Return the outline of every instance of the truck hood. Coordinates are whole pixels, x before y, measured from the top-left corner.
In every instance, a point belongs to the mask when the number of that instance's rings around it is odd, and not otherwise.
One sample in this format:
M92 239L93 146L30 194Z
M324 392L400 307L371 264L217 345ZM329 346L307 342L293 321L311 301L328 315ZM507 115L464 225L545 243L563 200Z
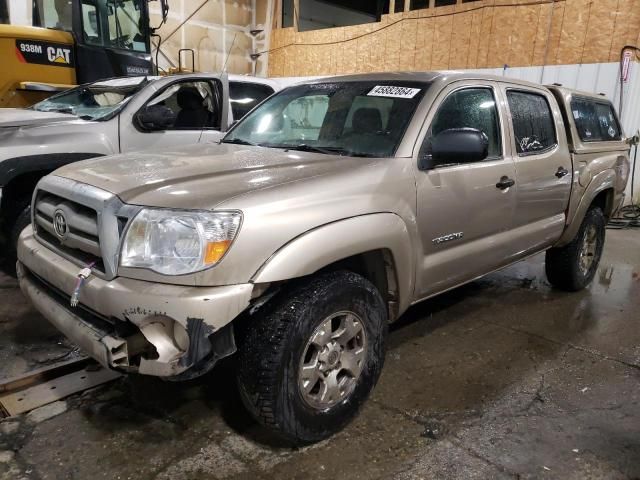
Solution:
M57 170L55 174L103 189L118 195L123 202L130 204L174 208L210 209L222 202L250 192L327 174L339 174L349 169L363 168L381 159L359 158L261 147L219 144L185 146L170 152L146 151L92 159L68 165Z
M52 112L41 112L27 109L11 108L3 108L0 120L0 128L31 126L40 126L53 123L66 122L78 119L75 115Z

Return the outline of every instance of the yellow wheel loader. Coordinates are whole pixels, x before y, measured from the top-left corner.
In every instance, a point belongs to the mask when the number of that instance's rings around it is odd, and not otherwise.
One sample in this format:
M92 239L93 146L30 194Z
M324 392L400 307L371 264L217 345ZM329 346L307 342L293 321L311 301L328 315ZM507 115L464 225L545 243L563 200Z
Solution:
M112 77L154 74L150 50L150 38L154 30L149 25L148 0L33 0L32 9L33 26L0 25L0 107L25 107L75 85ZM167 0L160 0L163 23L168 13Z

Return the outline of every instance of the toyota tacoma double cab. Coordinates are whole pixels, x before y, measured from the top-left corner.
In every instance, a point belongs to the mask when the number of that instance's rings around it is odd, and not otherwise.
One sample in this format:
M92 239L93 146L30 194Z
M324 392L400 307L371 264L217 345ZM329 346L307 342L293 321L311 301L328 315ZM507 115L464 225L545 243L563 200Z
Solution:
M612 105L604 97L497 77L447 72L356 75L324 79L286 88L263 102L231 129L220 143L185 147L162 154L150 152L83 161L62 168L40 180L33 195L32 224L20 235L17 267L22 290L45 317L105 367L175 380L189 379L207 372L222 358L234 354L240 395L254 418L294 445L316 442L338 431L352 419L375 385L384 364L387 330L411 305L545 250L546 272L551 285L570 292L584 288L593 278L602 254L607 219L622 201L629 170L628 148Z
M238 120L256 105L286 84L287 79L279 81L239 75L195 74L160 77L143 76L108 79L79 86L48 98L27 109L0 109L0 222L4 234L2 239L8 259L15 264L15 247L19 233L30 221L30 206L33 189L40 178L63 165L83 159L151 148L166 148L219 140L232 122Z

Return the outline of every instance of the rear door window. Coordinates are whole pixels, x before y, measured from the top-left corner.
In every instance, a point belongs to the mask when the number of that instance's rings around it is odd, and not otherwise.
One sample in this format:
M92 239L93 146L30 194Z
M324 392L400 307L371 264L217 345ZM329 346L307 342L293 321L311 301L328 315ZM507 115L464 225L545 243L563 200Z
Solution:
M617 141L621 140L621 134L620 127L611 104L607 102L599 102L593 99L582 97L573 97L571 103L571 109L578 133L582 141Z
M557 144L557 140L553 116L548 101L543 95L531 92L508 90L507 97L512 118L517 154L522 155L527 155L541 153L552 148Z
M274 93L274 89L267 85L243 82L230 82L230 101L234 121L242 118L260 102Z

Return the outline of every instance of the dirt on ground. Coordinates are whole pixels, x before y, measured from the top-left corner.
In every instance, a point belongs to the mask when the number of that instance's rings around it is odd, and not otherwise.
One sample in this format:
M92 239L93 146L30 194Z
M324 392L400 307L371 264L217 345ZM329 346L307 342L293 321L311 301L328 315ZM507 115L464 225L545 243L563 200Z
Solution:
M0 420L0 479L306 479L484 479L489 478L640 479L640 231L609 231L603 259L594 283L585 291L570 294L553 290L546 282L542 255L412 307L392 328L384 371L376 389L358 417L343 432L319 444L301 449L287 449L274 444L243 410L235 390L232 361L224 362L208 376L184 384L133 375L16 418ZM0 278L0 377L9 377L79 353L25 302L12 279Z

